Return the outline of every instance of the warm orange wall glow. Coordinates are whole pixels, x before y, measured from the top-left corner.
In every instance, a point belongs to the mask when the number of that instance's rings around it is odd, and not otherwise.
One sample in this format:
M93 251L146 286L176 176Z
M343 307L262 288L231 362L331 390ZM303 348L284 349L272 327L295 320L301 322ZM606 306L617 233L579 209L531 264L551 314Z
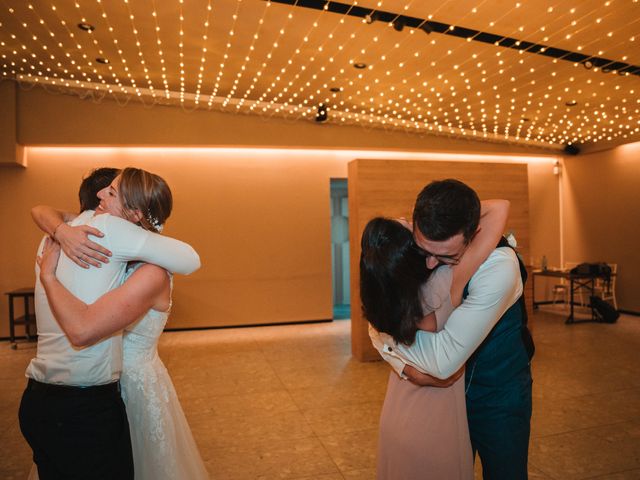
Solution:
M564 206L565 259L571 262L605 262L618 264L618 273L616 281L618 307L625 310L640 312L640 256L638 252L638 239L640 235L640 159L640 142L607 151L565 158L565 169L563 177Z
M635 164L636 166L640 165L640 142L636 142L629 144L620 146L610 151L611 157L617 162L622 165L627 164Z
M189 277L177 277L171 326L213 326L310 320L328 318L332 316L330 241L329 178L347 178L347 162L357 158L386 158L418 160L448 160L529 163L529 169L550 171L554 157L530 156L429 153L410 151L345 149L103 147L27 147L28 168L0 170L0 218L6 227L0 237L0 292L33 284L34 251L41 236L30 220L29 209L40 202L72 210L77 209L77 187L83 175L96 166L136 166L159 174L167 179L174 193L174 211L167 225L166 233L192 243L202 257L203 269ZM7 336L7 311L6 296L0 299L0 336ZM538 203L532 195L532 207Z
M101 158L116 156L138 156L142 158L155 157L169 155L188 155L195 158L210 159L212 155L222 156L227 158L236 157L256 156L261 158L286 157L291 157L300 159L306 157L320 157L324 158L328 156L349 161L356 158L441 161L487 162L498 163L530 163L552 164L558 157L554 155L543 156L523 155L459 153L387 150L333 149L263 148L200 147L57 147L27 147L31 151L48 153L63 153L75 155L80 154L95 156Z

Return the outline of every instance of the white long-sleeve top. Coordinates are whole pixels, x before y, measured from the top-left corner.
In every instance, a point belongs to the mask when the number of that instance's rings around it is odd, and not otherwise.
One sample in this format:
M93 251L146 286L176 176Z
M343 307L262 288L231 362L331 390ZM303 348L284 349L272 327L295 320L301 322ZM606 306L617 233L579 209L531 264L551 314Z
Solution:
M138 260L158 265L172 272L188 274L200 268L200 258L191 246L181 241L144 230L140 227L123 219L106 214L96 215L90 210L82 213L72 221L70 225L90 225L104 233L104 237L92 237L93 241L100 244L112 252L109 263L103 264L101 268L84 269L75 264L62 251L56 271L57 279L75 296L88 305L93 303L101 296L123 283L127 261ZM108 383L118 379L122 368L122 334L119 332L92 345L84 348L76 348L71 344L53 315L39 277L39 267L36 263L36 280L34 302L38 335L37 355L31 361L26 371L26 376L41 382L77 386L87 386ZM44 238L37 251L40 256L44 243Z
M502 247L494 250L472 277L468 286L468 294L461 305L455 309L449 318L443 330L436 333L418 330L415 342L410 346L396 343L390 335L379 332L370 326L369 334L373 344L380 354L402 378L407 378L401 373L406 363L423 372L441 379L448 378L456 372L479 346L502 316L521 296L523 288L517 257L511 248Z

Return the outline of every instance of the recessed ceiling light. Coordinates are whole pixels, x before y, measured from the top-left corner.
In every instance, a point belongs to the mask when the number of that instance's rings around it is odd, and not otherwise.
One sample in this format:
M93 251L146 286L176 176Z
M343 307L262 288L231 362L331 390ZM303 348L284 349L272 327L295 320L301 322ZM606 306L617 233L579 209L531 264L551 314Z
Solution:
M98 63L105 64L109 64L110 62L107 58L99 57L94 60Z
M331 92L336 93L343 91L341 87L331 87L330 90Z
M82 30L87 32L91 32L95 30L95 28L93 25L86 23L82 22L84 23L80 23L76 26Z
M352 65L357 69L364 69L368 66L365 63L361 62L356 62Z
M577 101L573 100L565 102L565 105L569 107L573 107L573 106L577 105Z

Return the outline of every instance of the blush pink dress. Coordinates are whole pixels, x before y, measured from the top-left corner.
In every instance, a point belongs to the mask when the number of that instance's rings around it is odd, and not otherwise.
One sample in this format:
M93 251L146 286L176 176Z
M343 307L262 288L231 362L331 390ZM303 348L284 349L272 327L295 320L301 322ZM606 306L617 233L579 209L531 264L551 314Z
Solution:
M446 480L473 480L473 461L467 421L464 385L464 375L449 388L420 387L400 378L393 370L389 377L387 392L381 414L377 468L377 479L382 480L417 480L421 479ZM451 268L442 267L433 272L422 292L425 314L435 310L437 321L437 329L441 330L453 309L450 298Z

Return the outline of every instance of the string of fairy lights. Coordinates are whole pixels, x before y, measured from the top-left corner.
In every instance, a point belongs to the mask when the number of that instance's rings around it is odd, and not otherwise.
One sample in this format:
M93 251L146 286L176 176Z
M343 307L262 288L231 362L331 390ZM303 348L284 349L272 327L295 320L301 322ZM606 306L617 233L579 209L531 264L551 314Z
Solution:
M352 117L359 122L361 115L370 124L377 121L385 125L389 118L389 114L384 114L381 119L377 118L373 113L376 108L370 107L367 112L366 106L366 102L360 101L360 112L355 107ZM347 43L354 42L352 43L362 42L358 37L363 27L359 28L349 32ZM326 65L319 66L319 70L325 72L334 62L334 57L330 56ZM313 100L314 96L321 95L328 85L324 84L321 88L317 88L314 94L309 95L309 99ZM345 71L344 67L339 69L338 75L344 77ZM354 80L345 78L351 88L354 86ZM301 94L305 89L305 86L310 87L311 83L307 81L307 84L299 89ZM367 48L361 48L358 53L363 56L366 52ZM357 75L357 80L361 80L365 77L362 72ZM326 96L322 103L328 103L332 100ZM323 51L324 43L317 48L319 53ZM292 86L293 82L299 76L297 75L289 82L289 86ZM364 85L363 89L368 92L370 89L370 85ZM345 17L340 19L339 24L345 25ZM355 64L354 59L350 59L345 63L350 64ZM382 55L380 59L383 63L386 59L386 55ZM349 107L345 107L343 112L349 114ZM373 42L377 42L379 37L373 36ZM401 45L397 41L393 48L397 48ZM362 93L359 89L355 93L357 97ZM350 94L346 101L350 101L354 98ZM369 103L373 103L375 98L369 97ZM383 7L382 2L378 2L377 8ZM404 11L410 7L411 3L404 6ZM379 115L382 113L380 107L375 114ZM374 84L381 81L377 78L373 79ZM343 43L338 50L342 51L345 44ZM310 57L310 63L314 61L316 57ZM332 82L336 80L336 75L331 77ZM340 100L340 106L344 105L344 100ZM402 115L398 115L397 119L402 120ZM341 119L342 121L346 120L344 114ZM391 86L391 91L395 90L395 86ZM332 38L334 31L328 37ZM406 84L406 78L401 81ZM336 92L334 92L333 98L336 98ZM345 62L336 62L336 64L341 64ZM310 112L304 111L303 115ZM317 22L314 22L314 26L317 26ZM379 95L384 96L383 91ZM315 80L317 76L311 78ZM306 104L307 100L302 102ZM345 16L349 13L346 11ZM369 69L373 68L369 65ZM414 33L414 30L409 31ZM289 101L293 100L290 97ZM391 73L389 70L387 74Z
M565 80L561 80L553 85L542 86L535 91L534 89L530 89L529 95L533 96L536 94L543 95L545 99L550 97L550 91L555 87L562 87L563 83L565 85L562 91L564 95L570 94L573 90L570 86L575 79L572 75ZM565 109L564 117L554 122L552 122L547 119L546 123L553 125L554 130L557 130L559 125L563 123L568 116ZM574 26L583 19L588 20L589 15L585 14L577 20L574 20L567 24L566 29L570 25ZM563 29L557 29L552 35L558 36L560 35L564 35ZM554 68L552 64L557 64L557 60L555 60L550 64L546 64L542 66L543 68L547 67L547 74L549 67ZM583 108L576 118L579 120L582 113L585 113ZM580 45L577 48L578 51L587 50ZM560 102L564 99L560 96L555 97L558 102ZM569 14L574 14L576 9L573 8L569 10ZM550 74L555 77L557 72L554 69ZM580 95L583 93L581 89L577 89L577 94ZM547 36L543 40L549 43L550 38ZM549 7L548 12L549 13L553 12L553 7ZM571 34L567 34L564 38L570 38ZM595 23L599 23L602 19L598 18ZM545 26L543 26L539 29L544 32ZM599 51L598 54L603 55L604 51ZM591 79L587 79L587 84L591 83ZM614 88L619 89L620 85L616 85ZM623 55L623 60L627 60L627 57ZM582 126L578 126L578 130L581 130ZM549 115L551 117L553 114L553 110ZM578 64L574 64L574 67L578 67ZM511 81L516 80L512 76ZM523 63L522 58L519 63ZM596 96L595 92L591 95ZM633 94L633 90L629 93ZM575 142L575 139L570 140ZM568 122L572 122L569 119ZM555 90L560 90L559 88ZM562 133L567 133L566 131Z
M160 35L161 29L158 22L157 13L156 0L152 0L153 9L152 14L153 19L154 23L155 41L157 48L158 59L160 64L161 78L163 85L165 98L170 98L171 96L170 86L168 82L167 75L167 69L165 63L164 54L162 46L162 41ZM207 19L209 13L207 11Z
M99 77L103 86L107 90L108 94L113 96L116 91L126 94L127 91L116 71L111 63L103 64L100 62L108 57L104 49L109 47L100 45L99 40L93 35L91 35L93 44L98 50L98 57L95 57L95 62L101 65L106 65L106 70L111 74L111 81L107 82L103 77ZM109 32L108 39L101 39L105 43L110 40L117 55L124 68L124 72L128 74L129 81L131 81L131 73L127 71L126 60L123 55L123 51L118 44L118 39L114 33L115 29L110 23L108 17L101 0L97 0L97 4L100 10L100 18L106 25L106 31ZM115 99L121 102L121 97L114 96ZM82 16L83 22L87 20L86 16ZM128 97L125 96L123 100L128 101Z
M386 123L388 116L389 115L385 114L381 121L382 123ZM289 86L292 86L293 80L297 79L299 75L297 74L292 81L289 82ZM360 113L366 117L367 113L363 108ZM350 33L350 40L356 37L355 33ZM386 55L382 55L380 60L384 61L386 59ZM365 49L363 48L359 53L365 54ZM369 122L373 122L373 119L369 114ZM340 74L344 74L344 69L340 69ZM366 90L370 90L368 85L363 88ZM398 43L396 43L395 48L397 48L401 45ZM322 51L322 46L318 47L318 51ZM380 81L376 78L373 82L377 83ZM353 81L349 81L349 85L353 86ZM316 94L320 94L320 89L316 90ZM365 102L361 102L361 106L363 107L365 106ZM381 7L382 2L379 2L377 7ZM409 8L409 5L405 5L405 10ZM358 78L362 78L362 74L358 74ZM333 61L333 57L330 57L329 60L331 62ZM342 18L340 23L344 23L344 18ZM370 100L372 103L374 99L371 96ZM352 96L349 96L347 100L351 100ZM325 102L327 102L330 100L326 97ZM404 65L400 62L399 66L401 67ZM391 72L387 70L386 74L390 74ZM312 61L316 58L312 56L311 61ZM355 114L357 116L360 114L357 111ZM410 30L410 34L414 32L414 30ZM377 37L374 37L374 41L377 41ZM304 90L304 87L301 87L300 91ZM355 94L361 94L358 90ZM418 56L418 53L416 51L415 56ZM344 101L340 101L341 104L344 104ZM353 63L350 59L348 63ZM402 82L406 84L406 79ZM307 86L311 85L307 81ZM341 120L345 120L344 115ZM373 112L374 108L369 109ZM403 108L403 111L406 111L406 108ZM380 109L378 109L378 114L380 113ZM399 116L397 117L401 119L403 117ZM304 65L300 68L304 69ZM325 69L321 66L321 70ZM332 76L332 80L336 79ZM394 88L392 85L391 89L393 90ZM400 98L402 98L402 94L400 94ZM335 92L333 96L335 99ZM346 110L348 113L348 107ZM419 114L418 117L422 117ZM326 89L326 84L324 86ZM331 37L331 34L328 36ZM313 98L313 95L310 97ZM382 93L381 91L381 95L383 95ZM303 112L303 114L305 113L307 112ZM342 47L343 45L339 46ZM388 101L391 102L391 100ZM419 76L419 71L418 74Z
M312 21L310 26L299 41L297 46L294 50L278 73L278 75L263 94L262 99L271 94L271 100L269 100L269 105L282 104L281 99L293 85L296 79L296 76L291 77L286 75L290 67L295 65L296 59L301 53L303 45L308 43L310 37L318 27L318 21L324 13L318 13ZM279 83L284 81L288 78L292 79L283 87L277 92L273 91ZM293 23L293 14L289 15L289 23ZM309 66L301 65L298 69L305 70ZM316 72L311 76L315 80L319 76ZM309 58L309 64L315 60L315 56ZM305 109L301 114L305 115L311 111ZM319 71L323 72L324 67L320 67ZM288 106L288 102L284 102L284 106ZM284 34L284 30L281 30L280 34ZM322 51L322 46L317 50ZM310 96L312 101L314 96Z
M202 43L200 63L197 83L195 91L195 101L194 99L195 106L199 106L203 80L204 82L204 76L206 61L209 29L211 12L213 8L211 0L208 0L207 5L207 10L203 26L204 28L204 32L202 36Z
M0 78L16 79L26 87L38 84L51 91L69 92L98 101L113 99L124 105L134 99L147 105L174 104L188 111L201 108L300 121L325 120L330 123L406 131L420 135L446 135L494 141L552 145L592 143L636 138L640 133L640 76L595 66L472 41L475 37L462 38L426 32L399 24L402 15L416 15L427 20L440 21L461 5L454 0L446 0L428 8L418 0L371 0L359 2L366 8L396 13L391 23L351 16L351 9L360 6L358 1L347 2L348 10L338 13L329 10L329 2L315 11L293 1L291 5L261 0L151 0L144 5L128 0L44 0L39 2L0 0ZM640 64L640 49L636 38L640 23L640 0L541 1L536 7L522 1L501 2L499 9L493 0L478 0L456 15L451 31L462 25L512 38L636 65Z
M466 66L474 62L478 57L476 52L471 57L467 58L463 62L453 65L453 69L464 81L466 90L471 90L475 91L478 97L482 96L482 90L479 85L478 88L472 88L469 77L465 78ZM498 60L498 66L496 66L495 80L491 82L493 91L501 90L496 82L499 82L508 69L513 68L517 68L515 63L510 62L505 69L503 60ZM477 101L481 117L483 136L487 137L487 126L486 121L488 114L485 108L486 100L478 98ZM467 110L468 123L473 130L474 126L473 123L475 120L472 113L472 106L474 103L473 95L470 102L463 91L461 98ZM515 102L515 98L511 97L511 105L507 112L507 119L503 122L504 126L505 134L508 135L510 125L512 121L512 115L516 109ZM458 46L452 49L447 50L446 55L455 54L458 49L466 47L462 42L458 42ZM495 112L499 114L500 104L500 93L495 93ZM486 84L488 77L487 70L481 70L481 82ZM443 61L447 57L443 56L440 58L431 62L431 67L435 67L439 62ZM517 3L512 9L505 12L502 17L508 16L514 10L520 7ZM522 124L520 120L515 136L518 140ZM455 114L459 113L453 101L449 105ZM450 86L451 96L456 96L455 84ZM494 123L493 134L498 134L498 124ZM483 62L476 62L475 67L480 68L483 66ZM535 118L528 128L529 132L535 125ZM521 115L526 114L527 107L523 105ZM495 57L500 57L503 51L497 51ZM466 42L472 41L474 37L467 37ZM470 14L477 13L477 9L473 8ZM493 118L494 122L498 119L497 115L494 113ZM516 93L517 87L512 87L512 92ZM451 128L451 122L448 118L447 125ZM516 31L509 32L510 36L515 35ZM460 120L460 116L456 115L454 120ZM522 34L522 28L518 28L519 33ZM518 63L522 64L523 60L521 57ZM442 75L438 75L438 80L442 79ZM446 117L448 112L446 110L443 113ZM459 23L464 23L464 17ZM511 81L516 81L512 75ZM437 109L442 112L442 106ZM436 40L431 40L434 44Z
M251 42L248 48L237 73L230 90L227 94L222 106L225 108L234 97L239 84L247 68L247 66L255 49L256 44L259 40L262 27L264 24L264 18L269 4L265 4L265 5L262 17L258 22L258 26L255 31L255 32L251 37ZM238 109L242 107L242 103L244 102L244 98L241 98L239 102L235 105Z
M232 46L232 41L234 38L239 11L242 4L242 0L238 0L235 4L235 10L232 16L232 25L229 31L224 51L214 83L212 92L209 99L209 107L211 107L216 96L219 90L221 81L224 74L225 64L230 58L229 52Z
M461 73L461 75L464 75L464 73ZM512 105L512 110L514 108ZM416 54L417 56L417 51ZM522 30L521 28L520 30ZM468 86L467 88L469 88ZM464 98L463 100L465 100ZM468 40L469 40L469 39L468 38ZM449 51L449 53L450 53L450 52ZM475 56L475 55L474 54L474 56ZM383 56L383 58L384 58L384 57ZM467 81L468 81L468 80L467 79ZM414 105L415 105L415 104L414 103ZM452 104L452 106L453 106L453 105ZM446 112L445 111L445 113L446 113ZM383 119L383 121L384 121L384 120Z
M128 0L123 0L127 8L131 29L135 39L135 46L137 47L138 63L142 66L148 86L147 88L152 92L152 97L155 97L154 87L151 79L149 75L149 69L147 68L143 52L141 48L141 44L137 28L136 29L135 17L132 11ZM132 86L135 90L137 96L141 96L141 92L136 83L135 79L131 78Z

